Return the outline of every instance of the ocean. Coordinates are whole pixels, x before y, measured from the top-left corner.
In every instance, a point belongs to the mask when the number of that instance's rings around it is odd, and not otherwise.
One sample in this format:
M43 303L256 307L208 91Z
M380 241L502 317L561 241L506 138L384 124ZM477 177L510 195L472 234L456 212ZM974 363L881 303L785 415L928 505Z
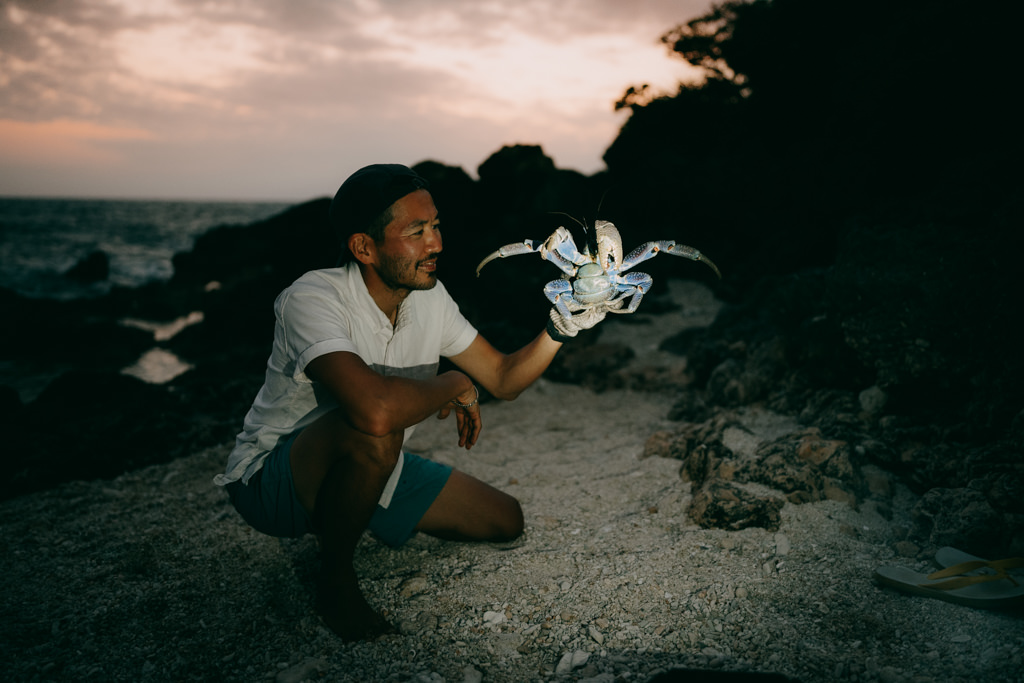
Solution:
M155 281L165 281L173 275L172 258L175 253L191 249L197 236L218 225L245 225L270 217L292 205L283 203L10 198L0 198L0 286L30 297L60 299L100 296L114 286L132 287ZM109 256L110 276L106 282L81 284L64 275L67 271L94 251L103 251Z

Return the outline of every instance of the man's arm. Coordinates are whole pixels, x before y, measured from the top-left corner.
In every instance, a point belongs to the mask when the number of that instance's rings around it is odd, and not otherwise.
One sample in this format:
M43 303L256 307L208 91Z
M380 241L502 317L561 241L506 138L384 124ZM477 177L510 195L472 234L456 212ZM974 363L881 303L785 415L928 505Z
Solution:
M359 431L375 436L381 436L417 424L444 407L453 399L469 404L475 397L475 390L469 377L458 371L451 371L423 380L381 375L372 369L355 353L339 351L317 357L306 366L306 375L314 381L322 383L336 399L353 427Z
M538 378L550 364L562 344L552 339L547 332L542 332L532 341L512 354L505 354L496 349L483 337L479 334L466 350L450 358L452 362L478 381L495 397L505 400L511 400L515 398Z

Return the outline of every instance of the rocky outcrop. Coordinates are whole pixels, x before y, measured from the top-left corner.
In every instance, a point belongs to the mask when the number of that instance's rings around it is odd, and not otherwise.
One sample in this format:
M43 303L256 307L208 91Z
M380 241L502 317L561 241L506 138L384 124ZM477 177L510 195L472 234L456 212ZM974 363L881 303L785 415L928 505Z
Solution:
M110 270L109 257L104 251L94 251L82 259L65 273L65 277L83 283L88 283L101 282L108 279Z
M663 431L652 435L645 445L644 455L674 458L681 461L680 476L692 484L694 495L687 512L693 520L702 526L736 530L753 526L777 531L780 519L779 511L785 502L797 504L823 500L837 500L855 506L867 496L868 489L851 445L844 441L825 439L817 428L805 429L762 443L752 456L740 457L723 442L723 431L736 421L725 411L702 423L688 423L673 431Z

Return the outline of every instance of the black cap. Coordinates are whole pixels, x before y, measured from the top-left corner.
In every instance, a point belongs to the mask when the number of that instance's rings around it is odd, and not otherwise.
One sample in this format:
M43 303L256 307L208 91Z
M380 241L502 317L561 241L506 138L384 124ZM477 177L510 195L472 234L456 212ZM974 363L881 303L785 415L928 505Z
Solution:
M399 164L374 164L360 169L354 173L340 186L329 208L329 220L342 248L342 259L346 259L348 238L353 234L367 232L374 221L396 201L416 190L429 188L427 181L410 168Z

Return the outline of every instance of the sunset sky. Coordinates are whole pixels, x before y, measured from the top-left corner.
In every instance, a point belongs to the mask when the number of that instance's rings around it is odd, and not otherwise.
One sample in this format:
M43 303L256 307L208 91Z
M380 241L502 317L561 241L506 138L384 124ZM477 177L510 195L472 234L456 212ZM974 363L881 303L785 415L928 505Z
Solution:
M710 9L708 0L287 0L0 0L0 196L211 199L294 201L330 194L352 170L377 161L413 164L426 158L461 167L474 176L480 163L505 144L540 144L558 166L590 174L603 168L601 156L627 118L612 108L628 87L648 83L658 92L674 92L679 81L699 78L696 71L658 42L660 34Z

